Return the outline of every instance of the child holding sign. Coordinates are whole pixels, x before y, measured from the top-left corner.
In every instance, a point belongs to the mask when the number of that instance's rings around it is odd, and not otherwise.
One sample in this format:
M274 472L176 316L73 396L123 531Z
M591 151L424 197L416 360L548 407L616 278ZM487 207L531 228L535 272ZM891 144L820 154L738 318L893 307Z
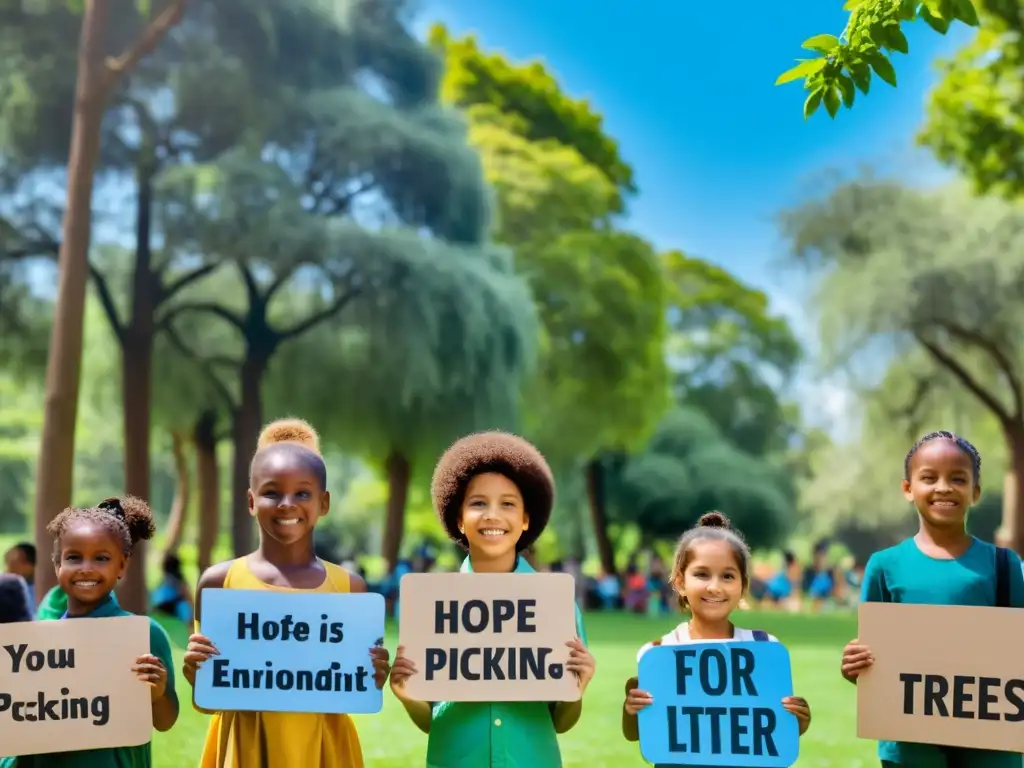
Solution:
M685 533L677 546L671 580L681 609L689 618L659 640L644 645L637 654L638 662L645 652L655 646L713 642L778 641L775 637L763 632L735 627L730 620L731 614L739 605L749 584L749 550L746 544L732 528L727 518L719 512L711 512L702 516L695 527ZM638 688L637 677L627 680L622 719L623 734L628 741L639 741L638 712L653 703L652 695ZM808 729L811 717L809 706L805 699L793 696L782 699L783 708L797 718L801 735Z
M464 573L535 573L521 553L538 539L549 520L554 500L554 478L546 461L533 445L515 436L497 431L468 436L455 443L440 459L433 475L432 490L435 509L448 535L469 553L460 570ZM583 701L547 703L543 702L426 702L411 699L404 689L405 681L419 672L399 647L392 673L391 688L419 729L428 734L427 768L501 765L559 768L562 763L556 735L572 728L580 717ZM586 647L581 615L576 607L577 637L567 641L571 656L565 667L577 676L583 692L594 674L594 661Z
M250 470L249 510L259 525L260 542L257 551L245 557L210 567L199 579L195 603L197 624L202 625L202 590L220 588L300 593L342 593L367 591L364 579L333 564L322 561L314 554L313 531L319 519L328 513L330 504L325 465L320 454L318 436L308 424L299 420L282 420L269 424L262 432ZM362 750L354 723L348 715L275 712L215 712L211 721L201 761L202 768L261 768L271 766L314 768L363 768ZM218 652L211 641L198 632L190 637L183 673L194 687L196 668ZM387 651L381 647L367 649L373 660L376 688L382 689L389 671Z
M915 506L920 523L917 535L871 556L864 571L861 601L936 605L962 605L1024 608L1024 579L1018 554L972 537L965 528L968 509L980 499L981 457L969 441L948 431L937 431L922 437L906 455L902 487L905 498ZM883 766L913 766L917 768L937 768L955 764L967 768L1021 768L1021 756L1016 753L881 741L878 750ZM871 650L855 638L844 649L841 670L844 678L853 683L875 661Z
M134 545L139 541L150 539L155 530L152 513L145 501L129 496L107 499L94 508L64 510L47 527L56 540L53 557L59 586L67 601L67 608L61 619L124 617L133 615L120 608L113 596L113 590L124 574ZM172 656L169 638L159 624L150 619L150 653L139 657L133 670L141 681L151 687L153 727L162 732L170 730L176 722L179 711L172 670ZM151 764L150 743L141 746L0 758L0 768L118 768L122 766L147 766Z

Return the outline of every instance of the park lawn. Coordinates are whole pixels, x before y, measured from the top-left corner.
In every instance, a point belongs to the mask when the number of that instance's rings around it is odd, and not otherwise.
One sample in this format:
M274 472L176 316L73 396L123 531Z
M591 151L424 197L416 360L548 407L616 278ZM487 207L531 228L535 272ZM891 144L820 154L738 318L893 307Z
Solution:
M750 612L742 614L739 623L750 628L764 629L780 638L791 650L797 693L809 699L813 715L811 728L802 740L798 768L860 768L877 765L874 743L856 739L856 689L841 679L838 669L843 645L855 635L855 615L848 613L815 615ZM637 745L625 742L620 733L620 714L625 680L636 673L636 651L644 643L670 631L674 618L655 620L639 616L591 613L585 617L591 649L597 661L597 673L586 695L584 713L578 726L560 739L565 768L629 768L647 765L640 756ZM380 715L356 717L368 768L414 768L424 765L426 737L411 725L400 705L386 692L384 710ZM177 726L167 734L157 734L154 743L154 768L192 768L198 764L208 720L185 703ZM179 662L188 631L182 625L167 623ZM389 627L388 648L395 648L394 627ZM182 698L188 701L190 690L181 678Z

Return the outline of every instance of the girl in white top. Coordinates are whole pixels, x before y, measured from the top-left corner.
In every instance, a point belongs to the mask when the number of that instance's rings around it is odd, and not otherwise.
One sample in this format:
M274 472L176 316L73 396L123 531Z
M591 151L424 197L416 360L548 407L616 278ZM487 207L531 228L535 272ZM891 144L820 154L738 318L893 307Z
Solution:
M762 631L734 627L729 618L740 602L748 586L749 549L724 515L718 512L710 512L701 517L696 527L685 532L677 547L670 583L677 593L680 608L689 618L660 639L644 645L637 654L637 660L650 648L659 645L676 645L704 642L779 641L774 637ZM628 741L639 741L637 712L653 703L652 695L637 688L637 677L627 680L622 717L622 733ZM800 734L805 733L810 723L811 715L807 700L793 696L782 699L783 707L798 719Z

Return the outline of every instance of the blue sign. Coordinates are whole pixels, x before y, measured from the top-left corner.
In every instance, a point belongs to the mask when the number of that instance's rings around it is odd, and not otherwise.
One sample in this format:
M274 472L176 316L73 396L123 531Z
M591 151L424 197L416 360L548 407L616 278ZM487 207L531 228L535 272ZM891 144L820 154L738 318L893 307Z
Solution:
M370 593L346 594L316 593L303 594L227 589L213 589L202 593L201 631L221 653L205 661L197 672L194 696L197 706L212 711L250 711L367 714L379 713L383 704L382 692L375 687L370 648L383 642L386 607L382 595Z
M788 649L776 642L726 642L653 647L640 656L638 676L640 689L650 693L654 703L638 713L641 754L648 762L666 766L700 766L704 768L788 768L796 762L799 749L799 725L795 716L783 709L782 698L793 695L791 667Z

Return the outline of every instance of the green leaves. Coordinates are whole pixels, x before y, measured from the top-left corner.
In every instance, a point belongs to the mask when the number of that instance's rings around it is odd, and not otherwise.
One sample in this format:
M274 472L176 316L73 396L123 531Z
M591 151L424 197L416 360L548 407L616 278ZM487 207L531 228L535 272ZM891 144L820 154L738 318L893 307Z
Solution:
M836 90L830 87L824 94L824 104L830 116L834 118L838 112L840 105L840 97Z
M892 64L886 56L880 52L876 52L866 57L869 64L874 71L880 78L891 86L896 87L897 83L895 71Z
M805 120L810 118L817 110L822 102L823 94L823 90L815 90L806 98L804 106L804 116Z
M958 20L971 26L979 24L975 0L847 0L843 8L850 13L849 21L841 36L821 34L810 37L802 43L802 48L819 53L820 57L809 60L798 60L798 64L780 75L775 82L776 86L802 80L806 90L811 91L804 103L804 117L809 118L824 103L829 114L835 117L840 102L849 109L854 105L856 89L865 94L869 92L872 71L881 79L895 88L897 84L896 72L890 57L892 52L909 54L909 43L901 27L902 23L920 18L937 31L944 34L952 23Z
M807 39L801 46L806 49L816 51L823 54L830 54L839 48L840 44L839 38L829 34L821 34Z
M821 58L817 59L804 60L795 67L785 72L779 76L775 82L775 85L780 85L802 79L806 79L816 74L822 70L826 63L826 59Z

